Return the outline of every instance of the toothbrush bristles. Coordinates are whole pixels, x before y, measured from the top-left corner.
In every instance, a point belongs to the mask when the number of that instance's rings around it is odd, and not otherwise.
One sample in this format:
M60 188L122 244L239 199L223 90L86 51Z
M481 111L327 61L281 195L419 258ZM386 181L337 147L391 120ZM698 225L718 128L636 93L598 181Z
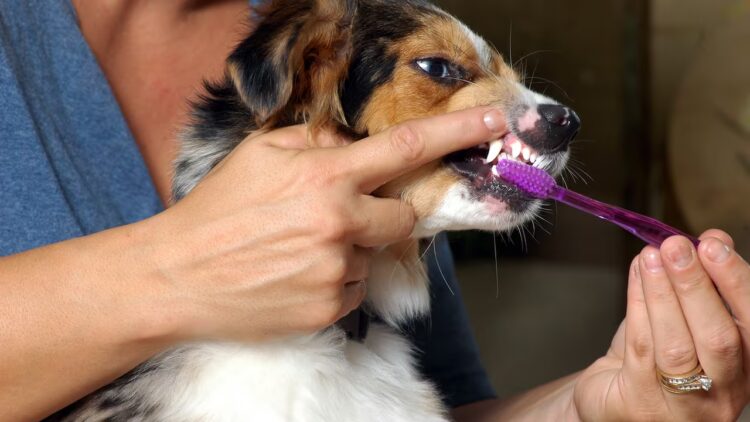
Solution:
M500 177L516 186L531 196L542 199L549 198L552 194L554 189L557 185L553 177L542 169L527 165L517 161L504 159L506 160L500 160L496 167Z

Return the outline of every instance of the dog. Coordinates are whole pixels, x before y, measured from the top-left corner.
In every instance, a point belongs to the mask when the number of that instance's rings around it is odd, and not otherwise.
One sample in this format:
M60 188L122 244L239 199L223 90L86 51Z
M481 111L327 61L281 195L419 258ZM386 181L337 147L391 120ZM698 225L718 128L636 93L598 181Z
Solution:
M442 231L474 229L503 232L533 219L542 204L502 181L492 170L492 163L502 158L519 160L557 175L566 167L568 146L581 125L573 110L526 88L503 57L457 19L424 0L275 0L256 13L257 28L237 46L228 59L225 78L205 85L205 95L193 107L193 122L185 129L175 169L173 192L175 201L186 196L215 165L252 133L305 122L313 129L329 128L358 140L385 130L403 121L484 105L494 105L504 110L510 130L490 143L453 154L392 181L374 193L379 196L402 199L413 206L418 219L411 240L380 249L373 258L364 308L381 322L369 324L367 335L354 336L338 324L315 334L266 344L190 343L161 354L78 404L64 419L70 421L134 420L145 421L446 421L450 417L434 387L417 372L410 343L398 332L403 323L429 314L429 284L420 260L420 240Z

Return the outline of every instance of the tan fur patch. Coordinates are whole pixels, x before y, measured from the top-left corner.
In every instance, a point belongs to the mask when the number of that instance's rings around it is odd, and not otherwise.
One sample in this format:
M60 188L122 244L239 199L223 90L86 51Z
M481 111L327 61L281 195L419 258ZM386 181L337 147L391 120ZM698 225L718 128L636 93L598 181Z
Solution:
M475 45L457 21L446 15L431 15L424 20L424 29L391 46L391 53L397 54L399 61L391 81L377 89L364 109L357 130L377 133L404 121L483 105L496 104L503 105L513 102L516 94L515 84L518 78L511 68L505 64L501 55L492 49L489 66L483 66ZM402 198L413 205L419 218L430 216L440 204L445 193L460 180L458 176L438 163L433 163L391 182L378 191L378 195ZM471 75L471 79L453 84L441 84L421 73L413 64L416 59L433 57L447 59L461 66Z

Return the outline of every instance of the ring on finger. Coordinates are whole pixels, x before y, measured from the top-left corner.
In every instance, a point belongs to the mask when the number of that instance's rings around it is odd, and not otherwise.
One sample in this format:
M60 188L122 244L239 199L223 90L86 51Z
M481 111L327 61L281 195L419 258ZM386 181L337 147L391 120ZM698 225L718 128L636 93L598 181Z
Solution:
M712 388L713 379L706 375L700 363L695 368L687 373L677 375L669 374L657 369L658 377L662 387L667 391L674 394L683 394L700 391L708 391Z

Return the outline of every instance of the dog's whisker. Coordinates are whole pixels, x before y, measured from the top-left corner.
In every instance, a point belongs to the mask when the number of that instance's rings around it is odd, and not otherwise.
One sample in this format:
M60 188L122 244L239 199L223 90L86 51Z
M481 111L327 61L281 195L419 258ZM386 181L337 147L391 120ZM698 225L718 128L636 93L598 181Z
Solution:
M499 299L500 294L499 277L499 271L498 252L497 245L496 232L493 232L493 248L495 264L496 291L496 299Z
M510 61L512 69L513 67L514 69L517 65L525 60L527 60L531 57L537 54L551 53L555 51L553 50L535 50L523 56L514 62L512 60Z
M550 84L551 85L558 89L569 101L573 102L573 100L567 92L555 82L545 78L537 76L532 75L532 77L528 78L528 79L533 81L538 80L544 83Z
M437 235L433 235L430 242L429 243L425 248L418 260L421 262L423 262L426 255L429 251L430 247L432 247L436 239Z
M455 296L455 294L448 281L440 265L439 259L437 257L438 253L436 245L435 241L434 243L433 241L432 246L435 253L434 256L435 263L438 270L443 280L445 285L448 289L451 294L451 295Z
M477 85L476 82L460 78L452 77L447 77L444 79L454 80L466 83L472 85Z
M512 50L513 42L513 26L512 21L509 26L510 26L509 31L509 63L513 64L513 48ZM513 65L511 65L512 69Z
M392 282L399 267L399 265L403 260L410 249L414 244L419 242L419 239L414 239L408 248L404 248L404 250L394 264L389 280L389 282Z

